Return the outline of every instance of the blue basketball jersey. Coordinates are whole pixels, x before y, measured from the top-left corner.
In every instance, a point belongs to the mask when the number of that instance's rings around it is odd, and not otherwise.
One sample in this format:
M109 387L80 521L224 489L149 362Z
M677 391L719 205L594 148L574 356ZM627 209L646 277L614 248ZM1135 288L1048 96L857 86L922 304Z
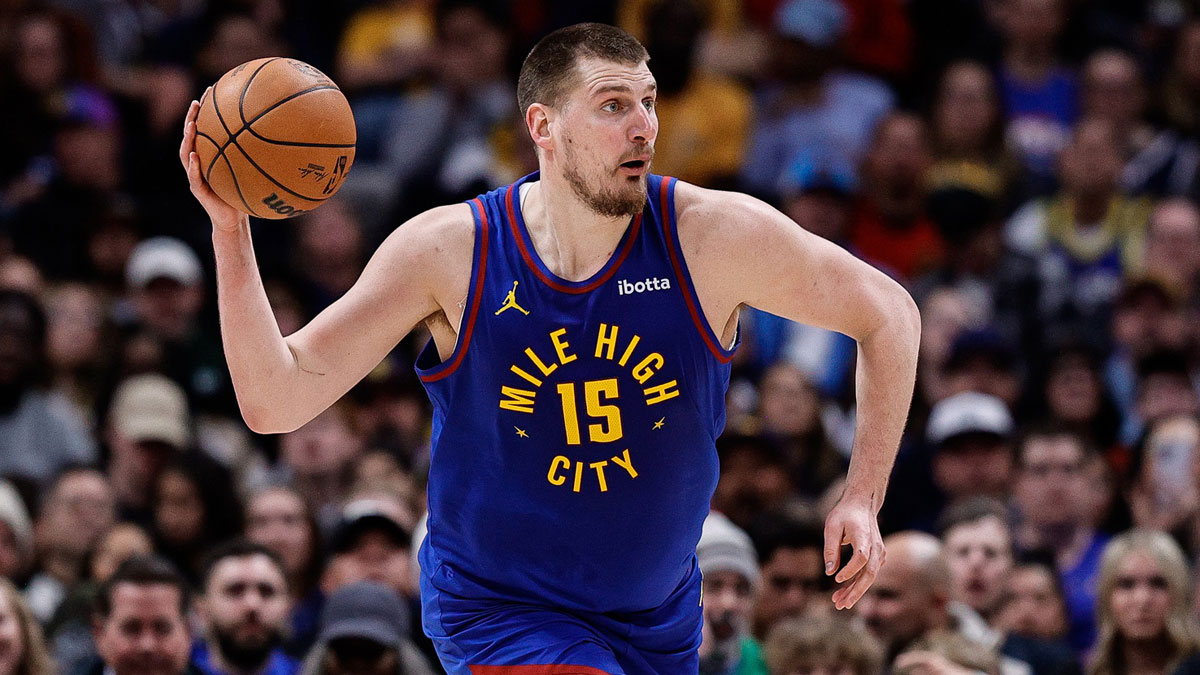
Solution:
M457 346L444 363L431 340L419 357L416 368L434 405L427 537L420 552L422 573L434 587L464 597L517 601L589 612L636 612L658 607L693 572L694 552L718 477L715 441L723 427L731 357L702 315L675 230L674 179L650 175L646 208L631 220L612 258L587 281L565 281L541 262L527 232L519 204L519 186L538 177L536 173L470 201L476 227L474 264Z

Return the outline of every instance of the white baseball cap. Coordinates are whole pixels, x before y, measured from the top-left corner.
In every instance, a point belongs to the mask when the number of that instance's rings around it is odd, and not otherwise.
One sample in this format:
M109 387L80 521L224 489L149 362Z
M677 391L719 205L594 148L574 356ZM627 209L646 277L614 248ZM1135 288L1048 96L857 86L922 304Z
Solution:
M964 392L949 397L935 404L930 414L926 432L928 441L935 446L939 446L953 437L969 433L984 433L1006 438L1014 432L1014 421L1005 403L997 397L977 392Z
M133 250L126 265L126 284L132 288L143 288L153 280L159 278L168 278L188 287L202 281L202 267L198 256L187 244L176 238L161 236L148 239L139 243Z

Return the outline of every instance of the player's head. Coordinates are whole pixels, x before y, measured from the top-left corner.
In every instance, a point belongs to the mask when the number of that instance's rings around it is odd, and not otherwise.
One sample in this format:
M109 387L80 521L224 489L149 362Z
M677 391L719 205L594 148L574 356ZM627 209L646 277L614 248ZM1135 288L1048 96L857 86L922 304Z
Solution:
M523 63L518 82L518 103L538 152L542 172L564 179L581 201L598 214L614 217L639 213L646 200L646 181L658 127L654 104L657 86L647 64L647 51L635 38L619 28L597 23L584 23L557 30L538 42Z

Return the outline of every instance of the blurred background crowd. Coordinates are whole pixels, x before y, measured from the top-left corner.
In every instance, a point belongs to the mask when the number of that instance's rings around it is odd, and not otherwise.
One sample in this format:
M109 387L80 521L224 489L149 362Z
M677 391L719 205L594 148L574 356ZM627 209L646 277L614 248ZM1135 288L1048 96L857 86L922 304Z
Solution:
M854 431L854 342L753 310L743 313L717 491L697 556L706 578L702 673L796 675L1068 675L1200 673L1200 595L1193 591L1200 536L1200 3L1192 0L760 0L0 0L0 578L0 675L264 675L440 672L418 623L415 551L421 537L431 411L411 365L426 336L418 331L335 406L293 434L256 436L241 422L219 341L209 223L189 191L176 154L186 105L229 68L260 56L291 55L329 72L352 102L359 134L356 164L338 197L310 215L252 225L269 300L286 336L347 290L382 237L421 209L474 196L537 168L515 101L515 72L534 41L554 28L589 19L622 25L647 45L659 91L655 171L706 186L748 191L897 279L916 296L924 318L917 394L881 519L889 554L874 587L852 612L833 613L822 565L822 518L839 493Z

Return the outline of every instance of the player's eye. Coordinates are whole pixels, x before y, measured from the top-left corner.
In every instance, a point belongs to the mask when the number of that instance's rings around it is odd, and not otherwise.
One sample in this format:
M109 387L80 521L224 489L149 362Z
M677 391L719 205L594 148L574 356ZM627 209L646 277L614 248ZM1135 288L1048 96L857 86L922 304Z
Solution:
M620 109L620 105L615 101L609 101L602 106L602 110L609 112L616 112Z
M647 110L654 110L656 103L655 99L644 99L643 104Z

